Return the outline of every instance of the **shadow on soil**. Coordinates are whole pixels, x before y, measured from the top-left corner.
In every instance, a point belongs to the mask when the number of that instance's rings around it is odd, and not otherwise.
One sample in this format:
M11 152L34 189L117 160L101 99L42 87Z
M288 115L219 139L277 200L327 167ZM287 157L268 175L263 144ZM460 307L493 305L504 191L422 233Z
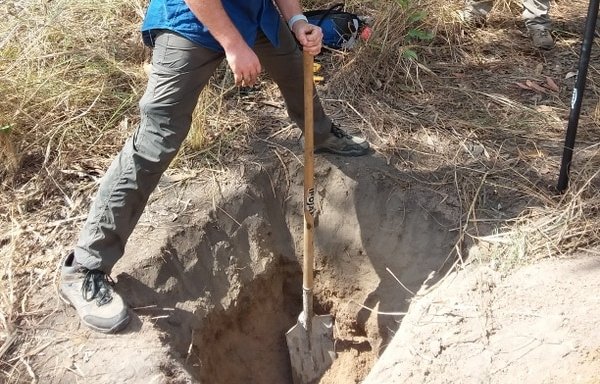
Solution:
M187 371L200 382L221 383L291 383L290 365L284 334L294 325L301 310L301 272L298 258L302 259L302 170L295 156L288 156L270 169L259 169L244 177L246 185L218 202L219 210L198 215L169 235L156 252L132 255L133 267L118 276L120 289L137 315L155 323L163 334L163 341L171 347L173 357L184 365ZM316 192L318 196L318 223L315 236L316 271L315 276L315 314L333 314L336 322L336 353L371 354L373 361L390 341L410 303L410 298L425 284L434 284L450 264L457 237L456 228L459 209L447 195L418 185L376 155L355 160L321 155L316 170ZM137 241L153 234L138 235Z

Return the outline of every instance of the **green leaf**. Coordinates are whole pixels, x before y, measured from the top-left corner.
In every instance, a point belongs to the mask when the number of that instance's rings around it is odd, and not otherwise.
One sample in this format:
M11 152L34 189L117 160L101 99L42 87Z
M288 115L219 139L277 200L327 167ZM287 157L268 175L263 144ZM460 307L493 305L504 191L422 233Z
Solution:
M421 21L426 18L427 14L425 11L415 11L415 12L411 14L408 18L408 20L411 24L414 23Z
M418 59L418 55L417 54L414 50L410 49L408 49L402 52L402 57L409 59L416 60Z
M425 31L418 29L412 29L408 31L407 36L410 38L416 39L424 41L429 41L433 39L433 33Z
M5 125L1 125L0 128L0 134L9 134L11 131L14 125L12 124L7 124Z

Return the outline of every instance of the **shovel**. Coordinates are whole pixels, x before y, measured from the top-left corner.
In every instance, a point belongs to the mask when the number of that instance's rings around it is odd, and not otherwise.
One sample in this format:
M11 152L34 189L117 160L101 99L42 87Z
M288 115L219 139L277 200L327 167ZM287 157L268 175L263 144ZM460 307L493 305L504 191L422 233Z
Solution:
M313 57L304 51L303 56L304 70L304 95L305 121L304 134L305 138L304 151L304 249L303 272L303 310L299 315L297 324L285 334L290 356L293 380L293 384L311 384L316 383L332 363L335 356L333 340L333 318L329 315L314 316L313 311L313 303L314 223L315 203L314 174L313 93Z

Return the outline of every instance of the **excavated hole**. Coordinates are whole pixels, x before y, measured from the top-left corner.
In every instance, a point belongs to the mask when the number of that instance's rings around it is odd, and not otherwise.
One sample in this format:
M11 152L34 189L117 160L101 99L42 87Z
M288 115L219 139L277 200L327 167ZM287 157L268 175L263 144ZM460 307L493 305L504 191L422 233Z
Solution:
M301 203L297 197L286 198L285 205L265 174L259 174L253 183L240 190L217 211L210 213L210 221L191 225L169 239L169 244L162 248L161 258L164 262L152 286L162 295L156 300L160 305L178 307L167 320L157 323L165 332L165 338L178 360L184 361L186 370L199 382L215 384L291 383L291 367L284 333L294 325L301 310L301 272L298 257L302 258L302 230ZM443 196L418 190L409 191L398 187L397 182L383 179L351 180L339 171L327 170L328 176L318 189L321 213L316 235L315 313L334 315L337 359L320 384L358 382L362 380L397 330L413 296L424 284L432 284L442 273L456 240L451 218L457 216L444 204Z
M291 383L290 365L284 336L286 331L295 324L301 307L301 300L298 294L301 281L300 273L295 267L279 265L274 272L257 278L245 287L236 306L228 311L216 311L211 313L204 319L202 328L194 339L195 351L200 362L194 373L204 383ZM314 308L319 311L318 305Z

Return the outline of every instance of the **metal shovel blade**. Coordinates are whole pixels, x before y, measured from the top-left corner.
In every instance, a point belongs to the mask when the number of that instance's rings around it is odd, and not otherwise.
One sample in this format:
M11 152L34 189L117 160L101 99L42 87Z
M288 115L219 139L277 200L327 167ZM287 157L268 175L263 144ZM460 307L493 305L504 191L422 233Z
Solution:
M329 315L312 316L311 326L307 330L301 320L286 333L286 338L291 362L293 382L295 384L312 384L317 382L331 365L335 357L333 338L333 318Z

